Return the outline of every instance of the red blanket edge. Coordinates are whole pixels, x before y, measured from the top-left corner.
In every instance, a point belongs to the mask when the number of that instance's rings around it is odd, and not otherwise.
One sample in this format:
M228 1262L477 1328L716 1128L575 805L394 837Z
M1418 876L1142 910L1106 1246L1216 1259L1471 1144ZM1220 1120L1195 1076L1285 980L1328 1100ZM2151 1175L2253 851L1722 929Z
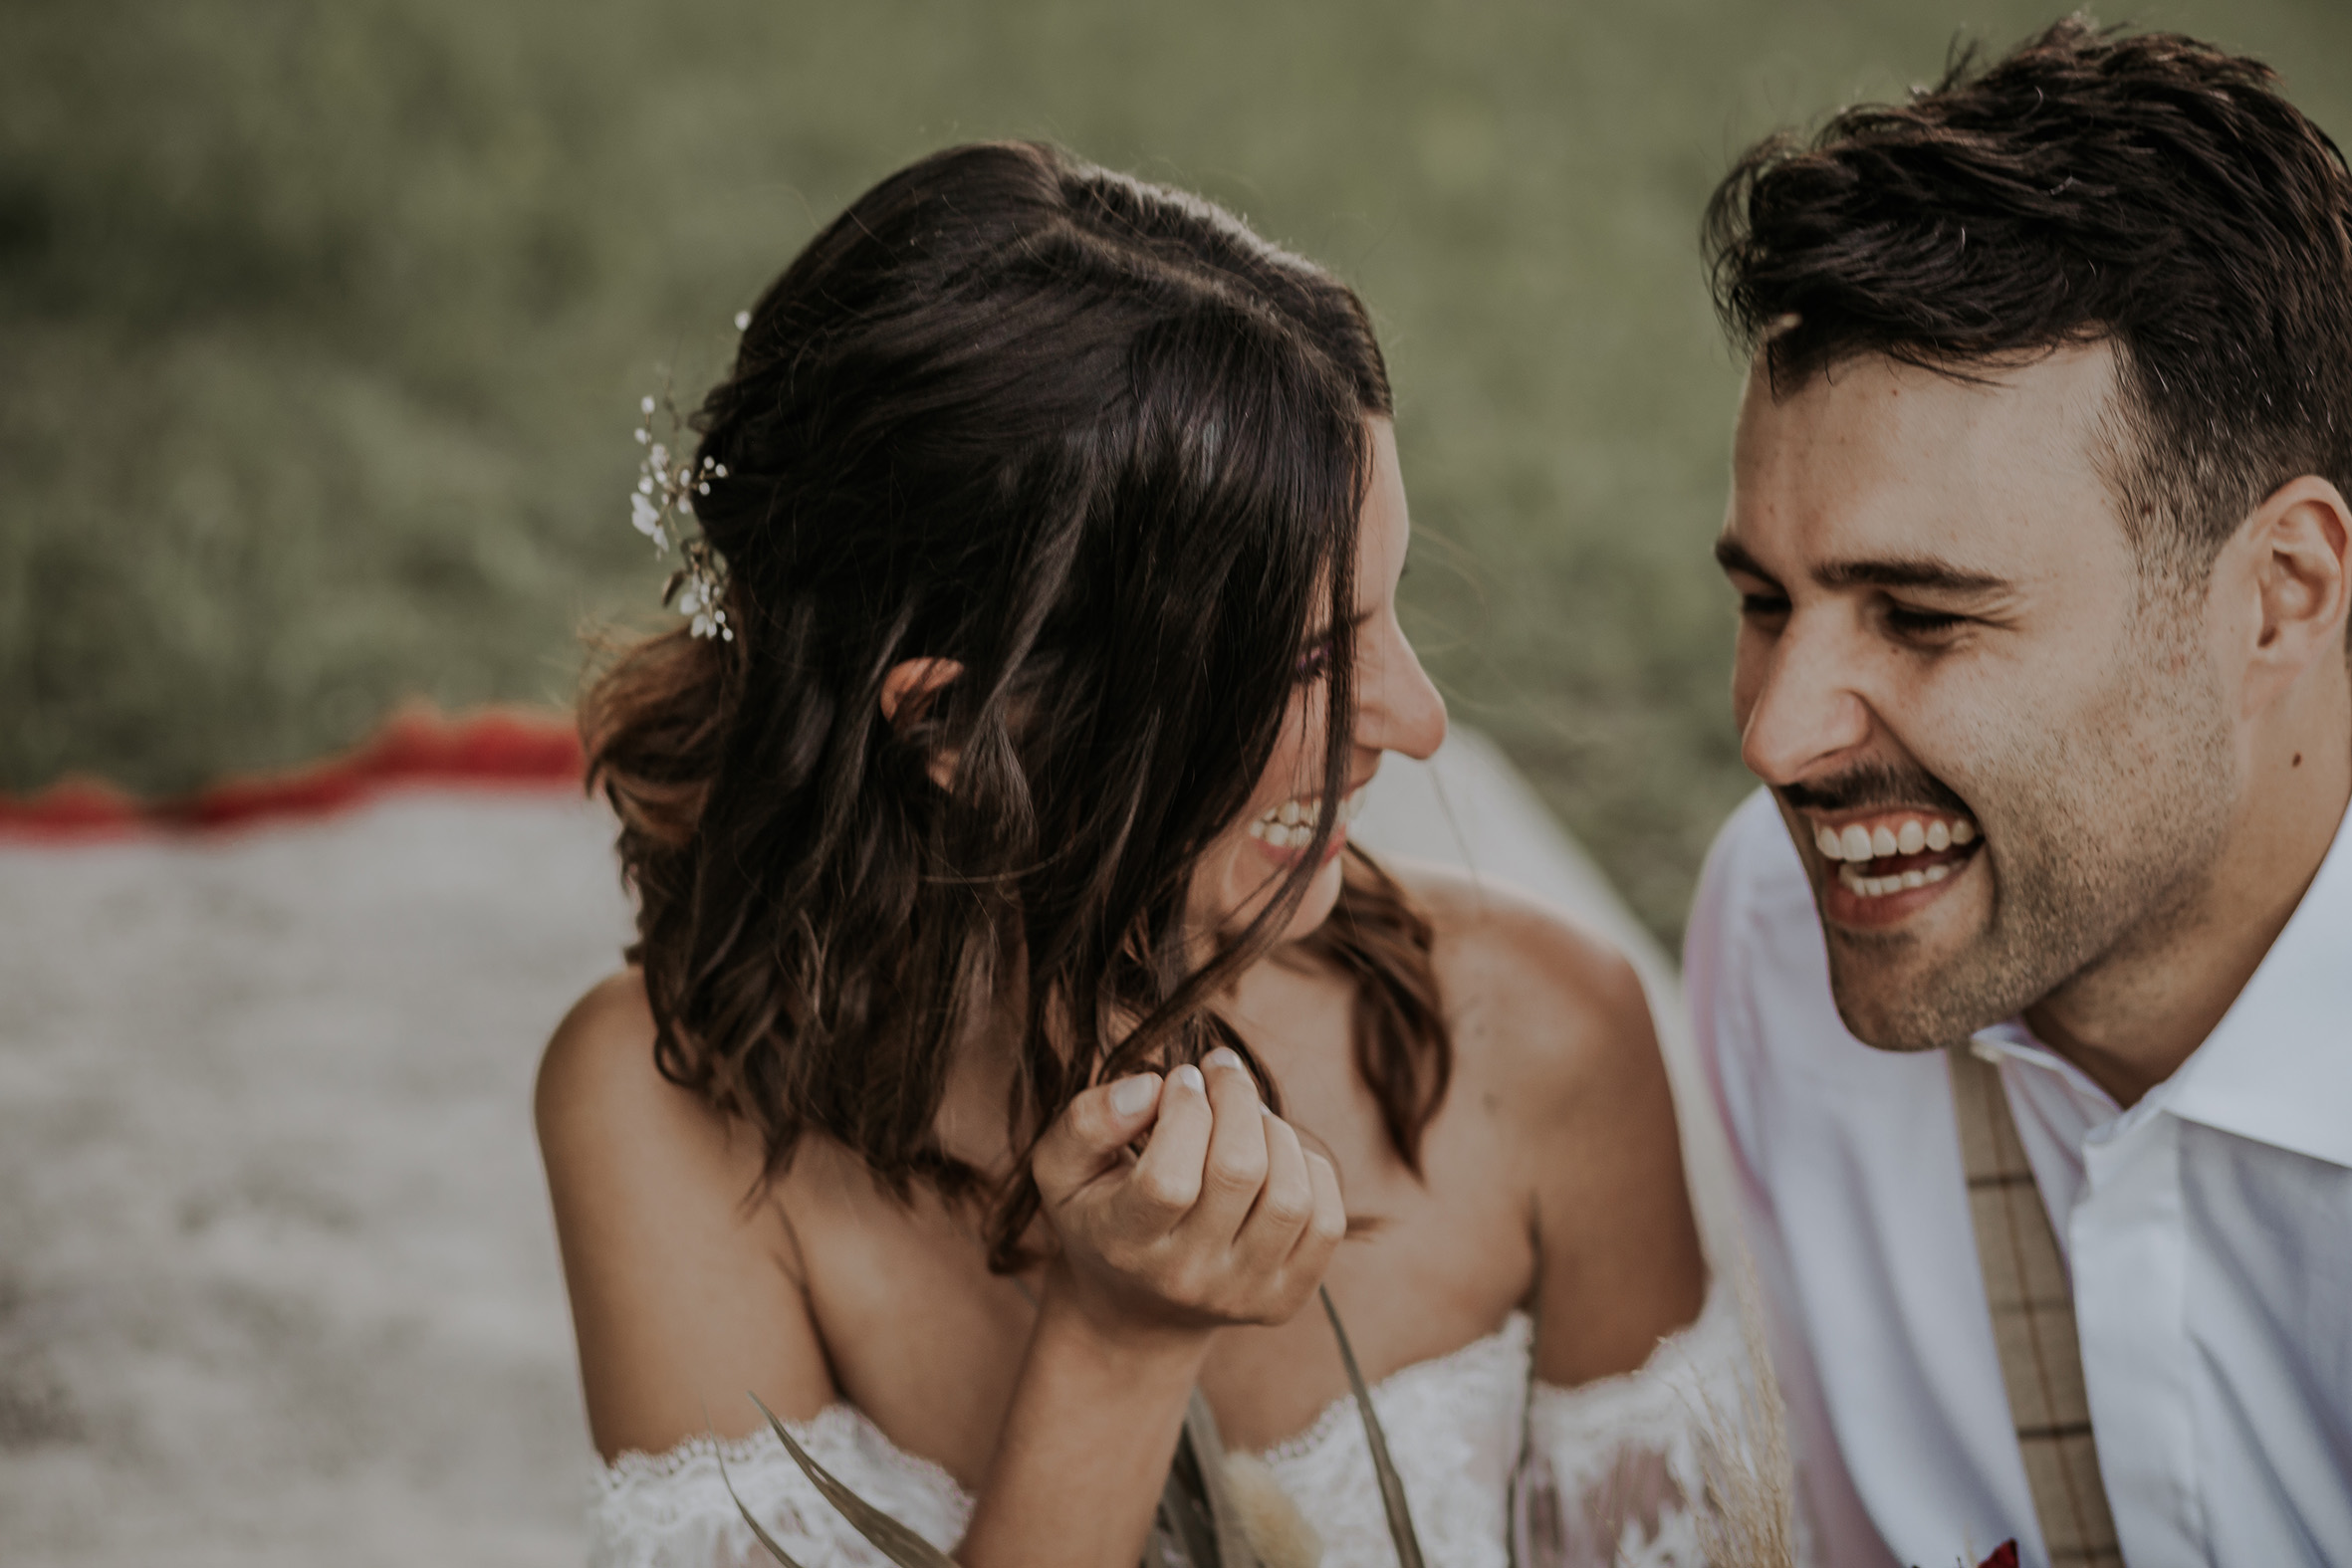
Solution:
M570 715L534 709L487 708L448 718L426 704L410 704L391 714L370 739L350 752L293 770L230 778L186 796L139 799L103 780L71 775L32 796L0 795L0 841L91 841L157 833L201 833L257 825L273 820L321 816L352 808L391 789L423 785L535 790L578 790L585 767L579 738Z

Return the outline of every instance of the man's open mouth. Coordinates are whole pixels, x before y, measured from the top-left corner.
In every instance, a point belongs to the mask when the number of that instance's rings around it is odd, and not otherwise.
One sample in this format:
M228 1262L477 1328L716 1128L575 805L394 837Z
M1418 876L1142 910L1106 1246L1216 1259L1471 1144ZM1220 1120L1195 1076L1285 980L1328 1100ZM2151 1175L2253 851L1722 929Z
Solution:
M1880 898L1938 883L1948 878L1977 851L1981 840L1977 825L1967 817L1920 811L1882 811L1835 826L1815 823L1815 845L1824 858L1836 864L1839 883L1860 898Z

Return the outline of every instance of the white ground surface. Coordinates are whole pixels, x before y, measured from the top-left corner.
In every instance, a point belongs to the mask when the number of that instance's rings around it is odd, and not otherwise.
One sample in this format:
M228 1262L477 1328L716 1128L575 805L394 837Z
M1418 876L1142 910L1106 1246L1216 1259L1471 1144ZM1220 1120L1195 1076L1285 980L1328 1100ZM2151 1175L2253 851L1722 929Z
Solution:
M601 811L564 795L410 794L325 821L205 840L62 848L0 845L0 1562L12 1567L578 1564L588 1459L561 1280L530 1124L529 1087L539 1045L569 1000L611 966L628 927ZM1679 1087L1689 1087L1669 967L1491 748L1460 735L1432 768L1387 767L1358 832L1389 851L1458 862L1545 897L1619 939L1651 978ZM1709 1146L1693 1156L1709 1190L1720 1159Z

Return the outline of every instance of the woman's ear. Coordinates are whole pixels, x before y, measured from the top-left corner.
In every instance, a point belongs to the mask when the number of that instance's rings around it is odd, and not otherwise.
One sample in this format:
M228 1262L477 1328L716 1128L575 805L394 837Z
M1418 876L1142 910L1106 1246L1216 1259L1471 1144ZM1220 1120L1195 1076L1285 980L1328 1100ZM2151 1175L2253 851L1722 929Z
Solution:
M936 695L965 672L959 660L940 658L914 658L895 664L885 675L880 692L879 707L885 721L901 731L925 716ZM952 749L944 749L931 756L926 769L934 783L944 789L950 784L960 755Z

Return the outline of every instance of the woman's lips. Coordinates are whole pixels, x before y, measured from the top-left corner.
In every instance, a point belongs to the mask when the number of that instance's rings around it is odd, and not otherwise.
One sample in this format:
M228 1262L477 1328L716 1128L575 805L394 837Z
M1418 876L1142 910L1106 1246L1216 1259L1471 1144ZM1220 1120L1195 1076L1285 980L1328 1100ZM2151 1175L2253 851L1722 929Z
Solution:
M1284 858L1293 859L1311 842L1321 807L1321 794L1294 797L1267 810L1248 825L1249 835ZM1365 788L1360 784L1341 798L1332 844L1336 846L1343 840L1346 828L1362 813Z

